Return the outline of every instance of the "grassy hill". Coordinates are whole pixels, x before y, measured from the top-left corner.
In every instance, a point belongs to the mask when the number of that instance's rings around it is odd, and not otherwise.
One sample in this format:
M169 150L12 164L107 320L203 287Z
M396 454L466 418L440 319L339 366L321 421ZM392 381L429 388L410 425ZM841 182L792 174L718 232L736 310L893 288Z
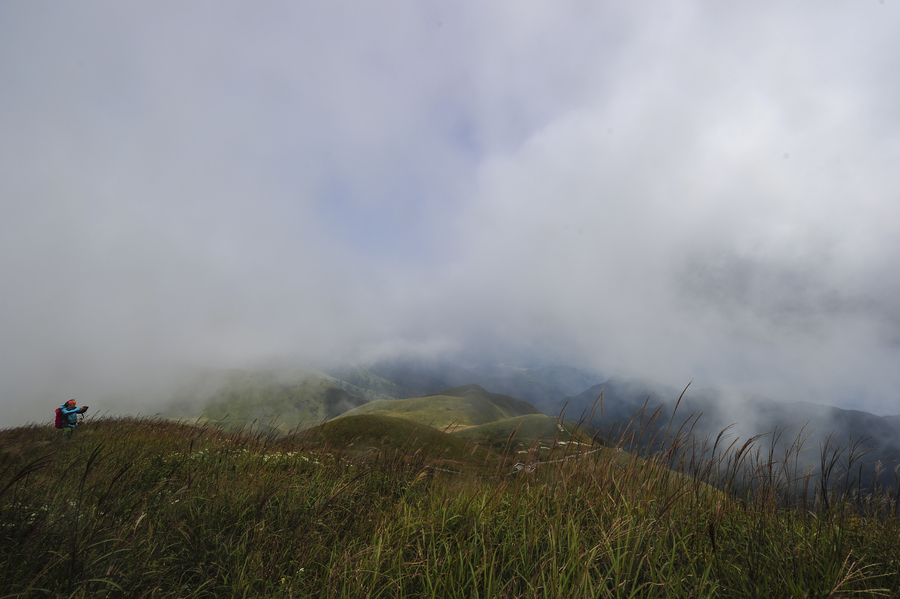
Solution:
M324 597L651 597L741 598L746 597L890 597L900 586L900 524L897 489L876 489L868 496L820 491L808 502L784 494L764 462L755 471L754 484L735 496L661 466L666 457L644 459L611 448L550 464L531 473L509 474L510 457L460 456L468 468L449 468L432 448L458 442L410 422L368 414L335 420L319 428L334 439L352 440L365 431L385 441L376 451L317 441L315 432L281 435L250 434L156 419L91 419L70 438L47 425L0 430L0 597ZM729 452L699 471L727 475L753 447Z
M365 403L366 400L351 393L320 376L308 372L278 371L264 371L260 372L233 370L228 373L223 383L195 408L199 415L214 421L222 422L227 421L232 426L246 426L254 422L263 427L272 427L285 432L295 428L308 428Z
M326 367L322 370L309 366L253 372L239 370L202 372L183 386L164 415L177 418L210 417L217 420L226 416L240 426L254 421L266 424L276 417L282 431L298 425L307 427L367 402L394 399L413 399L429 395L443 394L444 390L476 384L494 394L510 396L543 406L552 404L552 400L580 391L597 381L596 376L570 367L559 366L534 368L482 365L466 367L447 361L420 359L396 359L365 365L356 364ZM512 412L496 413L484 418L484 422L518 413L514 407ZM326 384L342 390L344 394L325 388Z
M371 448L400 450L412 453L419 451L436 459L440 458L458 461L467 459L480 461L488 457L488 452L462 438L456 437L429 426L403 418L391 416L380 413L350 415L333 420L308 430L304 435L305 441L324 446L358 450Z
M541 414L539 410L526 402L504 395L490 393L477 385L466 385L423 397L405 399L372 401L347 412L340 417L364 414L378 414L400 417L424 425L428 425L441 429L451 426L468 426L484 424L517 416L532 414Z
M200 420L223 425L233 429L252 426L258 431L287 433L292 430L317 429L313 433L320 442L365 447L387 445L400 448L413 433L420 443L431 442L436 452L458 457L464 450L478 453L488 447L522 450L541 438L540 451L545 458L555 447L554 442L571 443L574 426L543 414L533 405L509 396L489 392L478 385L465 385L422 397L385 399L383 393L403 394L407 391L363 368L357 367L320 375L309 371L230 371L209 390L199 408ZM347 390L354 389L375 399L369 401ZM585 435L577 435L577 441L590 444L591 440ZM318 426L334 418L334 424ZM353 386L349 381L362 384L365 388Z
M484 424L450 429L454 437L499 448L508 445L512 448L520 449L526 448L536 440L542 440L546 442L559 441L564 443L575 442L593 445L591 436L583 431L576 431L574 425L543 414L530 414L495 421Z
M405 398L414 397L420 394L384 378L364 367L357 365L355 366L345 366L333 369L327 371L326 378L334 384L358 396L369 400Z
M568 446L582 450L593 449L595 440L582 431L576 431L574 425L540 413L532 405L507 396L489 393L477 385L468 385L425 397L396 400L373 401L345 413L329 422L308 431L309 438L321 443L354 448L389 446L395 448L417 446L433 455L459 460L466 456L484 459L490 455L490 450L504 450L507 455L518 452L529 453L531 459L547 459Z

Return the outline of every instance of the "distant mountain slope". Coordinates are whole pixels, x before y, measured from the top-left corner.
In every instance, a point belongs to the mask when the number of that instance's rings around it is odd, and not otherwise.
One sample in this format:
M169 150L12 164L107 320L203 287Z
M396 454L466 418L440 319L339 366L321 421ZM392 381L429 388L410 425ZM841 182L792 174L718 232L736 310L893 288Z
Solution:
M395 385L398 389L381 388L385 393L399 398L422 396L440 392L445 389L476 383L490 392L508 395L526 401L546 410L560 399L580 392L604 380L596 373L584 371L570 366L559 365L530 368L490 364L479 364L463 366L450 361L414 358L381 361L359 370ZM330 373L361 387L366 387L365 380L345 374L346 370Z
M422 424L442 428L452 425L468 426L484 424L517 416L532 414L541 414L540 410L527 402L503 395L491 393L477 385L466 385L423 397L405 399L373 401L345 413L342 417L346 417L364 414L378 414L398 417Z
M513 396L536 405L546 412L555 414L550 409L559 399L579 393L603 380L599 375L566 366L547 366L536 368L526 368L498 365L472 368L477 377L475 381L489 391Z
M864 487L873 480L876 460L882 460L886 466L879 481L883 484L894 484L892 468L900 455L900 416L879 416L865 412L843 409L806 402L776 401L760 396L738 400L712 389L687 389L673 421L672 412L683 390L646 381L614 378L558 403L559 409L568 400L564 417L576 421L584 414L589 415L599 395L603 392L603 410L597 409L592 425L601 429L613 443L627 433L626 427L646 403L646 409L630 428L632 432L640 431L655 411L660 410L655 427L649 427L644 434L645 441L653 436L653 431L666 429L671 419L676 429L690 419L693 435L699 438L714 437L727 426L734 425L728 432L729 439L739 436L745 440L756 434L770 434L777 430L780 435L778 446L779 452L791 444L802 431L808 438L804 445L806 462L817 466L820 460L820 449L832 433L834 446L847 446L851 439L858 440L869 438L859 447L873 449L865 457L862 471Z
M228 422L249 423L255 421L262 425L267 425L274 420L279 429L288 430L297 427L303 428L315 425L365 403L365 400L339 387L322 377L306 371L280 371L276 370L259 372L232 370L227 374L223 383L204 400L196 410L202 415L213 420L222 420L227 417Z
M534 413L574 390L582 390L587 382L596 380L596 376L565 366L548 366L539 368L481 365L464 367L453 362L421 358L386 360L369 365L345 365L318 370L310 367L261 371L216 371L199 376L180 396L166 415L178 417L196 417L203 414L216 420L228 415L230 420L266 422L277 416L284 427L309 426L371 401L418 398L472 385L478 385L481 393L477 402L454 411L445 406L438 421L446 423L449 416L473 425L472 417L483 418L482 423L510 416ZM411 410L434 417L433 409L420 407ZM484 409L495 410L488 415L477 416ZM367 410L383 409L383 404L379 404ZM507 397L502 401L490 395ZM514 398L523 403L509 403Z
M416 397L421 394L381 377L367 368L357 365L355 366L345 366L327 370L326 378L336 385L358 396L370 401L379 399L402 398Z
M561 389L540 379L531 371L497 367L489 370L477 378L478 383L485 388L494 392L512 396L534 403L545 403L566 395Z
M616 425L625 426L647 405L643 415L646 421L659 407L663 408L658 420L667 425L673 409L683 389L668 386L644 380L613 377L578 394L558 400L554 406L555 412L565 409L564 417L574 421L589 420L593 412L592 426L600 426L602 422L608 432ZM714 391L690 388L678 410L678 424L693 416L702 415L703 424L717 432L735 421L726 421L729 410L722 410L720 399ZM602 391L604 400L601 406L598 400ZM639 415L635 422L640 425L642 421Z
M555 365L528 369L532 376L557 389L567 396L576 394L593 386L604 379L599 373L564 365Z
M444 360L434 360L418 358L383 360L369 366L367 370L377 376L393 383L399 387L413 393L413 397L436 393L443 390L477 382L477 377L472 371L452 362Z

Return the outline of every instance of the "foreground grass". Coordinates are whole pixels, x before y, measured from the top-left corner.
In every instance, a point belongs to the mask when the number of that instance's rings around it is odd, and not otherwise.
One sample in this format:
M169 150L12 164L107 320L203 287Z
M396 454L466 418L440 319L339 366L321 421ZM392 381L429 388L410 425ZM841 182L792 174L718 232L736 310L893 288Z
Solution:
M738 497L613 448L541 466L532 474L509 475L509 462L499 458L471 464L442 461L424 446L361 451L330 447L303 437L277 439L151 419L110 419L91 421L69 441L50 427L27 427L0 431L0 597L567 597L895 597L900 586L900 521L893 510L893 491L876 490L868 497L826 494L803 508L786 509L772 489L756 483Z

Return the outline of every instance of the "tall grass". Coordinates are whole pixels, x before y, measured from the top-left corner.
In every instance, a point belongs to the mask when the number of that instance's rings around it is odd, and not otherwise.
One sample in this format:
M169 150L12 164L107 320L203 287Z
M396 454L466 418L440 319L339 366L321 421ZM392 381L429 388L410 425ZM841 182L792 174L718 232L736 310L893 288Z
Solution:
M727 435L698 442L670 425L652 453L616 449L652 445L640 436L655 430L651 425L586 456L571 448L563 459L544 461L533 474L509 474L514 456L501 454L474 464L445 463L426 447L378 447L363 451L328 445L301 434L278 437L251 430L233 432L154 419L94 419L67 441L51 427L33 426L0 431L0 597L798 597L890 597L900 589L900 532L896 488L862 489L851 483L860 448L823 447L819 473L801 469L797 461L776 454L771 438L726 443Z

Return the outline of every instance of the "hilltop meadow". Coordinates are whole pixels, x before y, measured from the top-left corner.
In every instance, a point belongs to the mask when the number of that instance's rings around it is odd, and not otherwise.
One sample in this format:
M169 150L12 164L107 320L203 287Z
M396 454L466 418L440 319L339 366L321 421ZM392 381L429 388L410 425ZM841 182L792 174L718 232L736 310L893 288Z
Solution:
M457 414L439 425L381 410L377 403L312 428L284 431L273 425L230 428L214 421L190 422L159 418L93 418L68 439L48 424L0 430L0 597L673 597L897 597L900 586L900 518L896 486L862 488L852 475L861 458L858 446L823 448L820 472L796 471L789 457L774 455L765 439L730 442L725 435L702 446L670 426L660 439L605 439L579 430L578 425L540 415L500 398L504 410L482 407L481 417L461 425ZM440 395L448 414L470 395L478 389ZM411 399L404 408L414 416L422 405ZM640 430L657 435L649 424Z

